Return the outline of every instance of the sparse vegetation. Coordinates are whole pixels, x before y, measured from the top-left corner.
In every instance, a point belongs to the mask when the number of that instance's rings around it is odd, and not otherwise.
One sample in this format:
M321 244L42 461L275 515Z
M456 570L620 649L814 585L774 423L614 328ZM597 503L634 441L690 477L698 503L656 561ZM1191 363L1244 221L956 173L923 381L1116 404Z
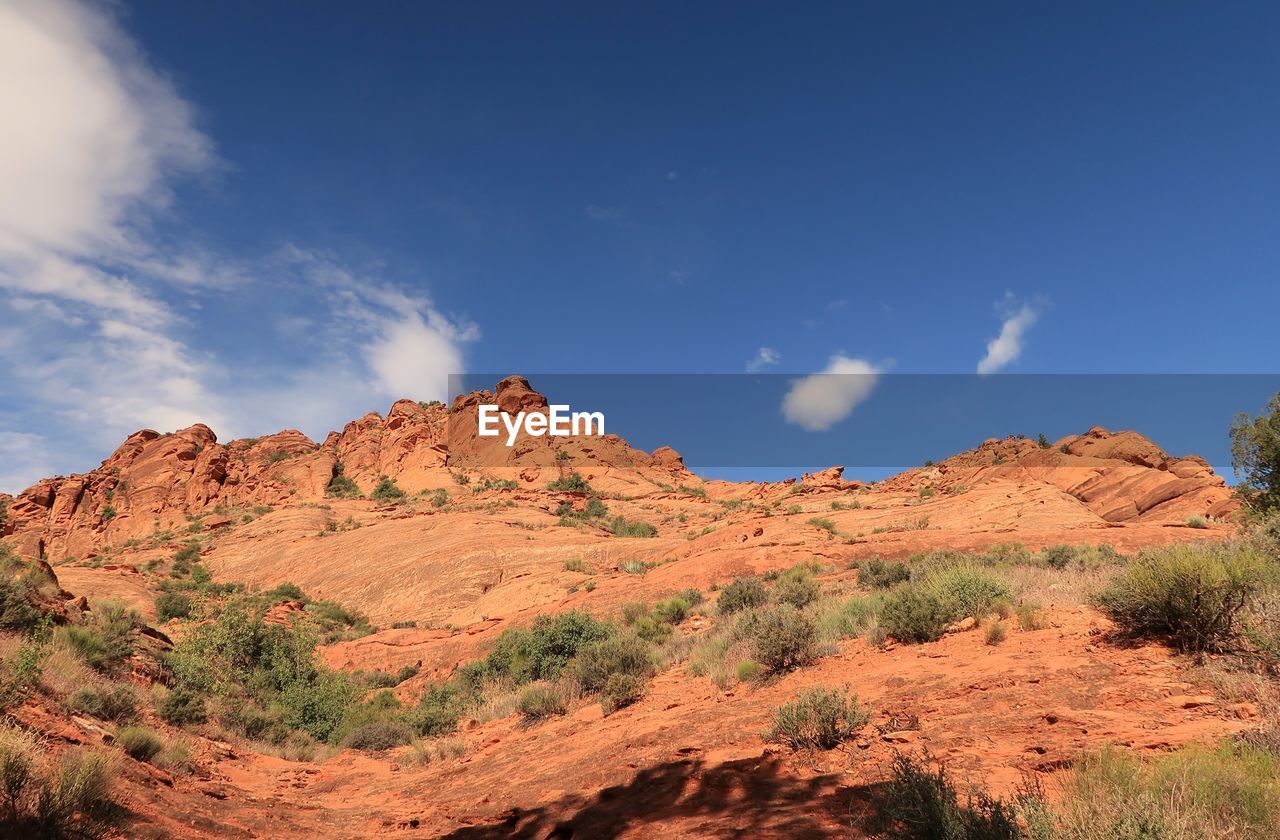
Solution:
M1094 599L1095 604L1124 629L1136 635L1167 637L1177 647L1191 651L1219 651L1240 643L1241 621L1247 608L1276 577L1276 569L1248 542L1236 542L1213 545L1174 545L1146 550L1130 561Z
M588 494L592 492L590 484L577 472L573 472L569 476L559 478L551 482L547 485L547 489L552 491Z
M772 728L768 734L768 738L796 749L832 749L847 740L864 727L870 719L870 713L858 704L856 697L851 697L846 689L817 686L805 690L793 701L783 705L774 712Z
M396 485L394 480L384 475L379 477L378 483L369 496L373 501L383 503L399 503L405 499L406 493Z
M128 756L140 761L149 761L163 749L164 743L158 734L152 730L142 726L123 726L116 734L116 742Z
M352 499L361 497L360 489L353 480L344 474L342 462L335 462L333 475L326 488L326 495L335 498Z
M910 569L906 564L899 562L890 563L877 557L868 560L858 568L858 581L859 585L874 589L887 589L910 578Z
M722 615L728 615L746 609L758 607L766 603L768 596L763 581L756 577L737 578L726 586L720 593L717 600L717 610Z
M7 724L0 724L0 828L12 837L65 837L94 836L104 833L114 815L110 793L117 772L116 763L105 753L83 749L71 750L54 759L30 734Z
M138 714L139 699L135 690L128 686L119 684L84 686L74 691L67 700L67 706L71 711L107 721L120 722L135 720Z

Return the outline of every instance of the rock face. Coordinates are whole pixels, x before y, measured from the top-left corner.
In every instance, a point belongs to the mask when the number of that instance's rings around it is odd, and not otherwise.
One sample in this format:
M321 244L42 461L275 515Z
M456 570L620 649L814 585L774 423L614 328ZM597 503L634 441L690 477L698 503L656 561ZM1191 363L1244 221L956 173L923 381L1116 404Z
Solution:
M1172 457L1147 438L1134 431L1111 432L1097 425L1081 435L1071 436L1044 448L1025 438L989 439L974 450L957 455L930 467L910 471L888 481L888 486L900 488L972 486L997 479L1012 480L1024 485L1034 483L1050 485L1073 497L1105 522L1183 523L1190 516L1226 517L1239 507L1234 494L1204 460L1196 456Z
M504 439L479 438L476 431L477 406L495 403L508 413L545 411L548 403L523 377L513 376L500 381L493 392L479 391L459 397L451 408L400 399L384 417L374 412L350 422L318 444L297 430L286 430L266 437L219 443L213 431L201 423L166 435L147 428L130 435L97 469L84 474L44 479L10 500L0 531L22 556L59 560L82 556L100 545L147 536L160 531L195 527L191 520L236 508L321 500L338 467L367 494L385 474L409 494L440 487L455 488L462 475L476 470L483 477L512 479L527 487L540 487L571 470L581 472L597 489L620 491L661 481L677 481L690 476L678 453L664 446L654 457L632 448L616 435L576 438L520 437L514 447L506 448Z

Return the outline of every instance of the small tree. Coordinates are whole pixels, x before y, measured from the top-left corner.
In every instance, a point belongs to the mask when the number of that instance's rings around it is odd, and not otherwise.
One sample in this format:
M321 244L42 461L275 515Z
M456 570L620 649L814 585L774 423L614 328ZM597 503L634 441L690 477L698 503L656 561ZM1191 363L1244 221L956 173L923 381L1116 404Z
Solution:
M1253 418L1244 413L1236 416L1231 426L1233 468L1239 481L1238 491L1245 501L1261 512L1280 510L1280 393L1276 393L1268 403L1266 413Z

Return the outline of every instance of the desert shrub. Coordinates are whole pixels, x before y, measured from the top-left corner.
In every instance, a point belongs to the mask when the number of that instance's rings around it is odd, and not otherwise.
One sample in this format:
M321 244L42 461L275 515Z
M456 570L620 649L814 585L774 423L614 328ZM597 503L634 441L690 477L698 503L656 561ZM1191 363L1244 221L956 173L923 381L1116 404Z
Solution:
M761 676L763 669L759 663L752 660L745 660L738 663L735 669L735 676L741 682L748 682Z
M1207 529L1209 524L1205 517L1197 515L1193 515L1186 520L1186 526L1195 529Z
M904 753L899 753L894 759L892 776L882 792L881 816L885 823L887 836L904 840L1020 840L1024 836L1019 825L1017 808L1012 804L990 796L979 790L970 790L963 800L949 774L941 764L935 771L927 766L928 756L921 762Z
M177 726L201 723L207 720L206 702L202 697L186 689L178 688L169 692L156 703L157 714L164 722Z
M194 603L190 596L177 592L163 592L156 597L155 602L158 621L165 621L176 618L189 618L194 610Z
M606 516L608 513L608 507L597 497L592 497L587 502L582 513L583 518L597 518Z
M601 704L606 715L633 704L643 698L647 690L648 682L646 678L635 674L621 673L611 673L602 691Z
M333 475L326 488L326 495L331 497L352 499L357 498L361 495L359 488L354 481L344 474L344 468L342 462L335 462Z
M879 618L882 607L882 598L878 595L852 597L842 602L832 601L824 602L817 612L817 619L823 638L848 638L858 636L879 623Z
M407 715L407 722L417 735L431 737L454 732L457 728L458 718L466 700L465 694L453 683L431 684L420 698L419 705Z
M441 508L449 504L450 498L448 491L444 488L437 488L430 496L430 502L434 508Z
M590 493L592 489L588 482L578 473L575 472L568 476L559 478L551 482L547 485L547 489L553 491L579 493L585 494Z
M1055 816L1060 840L1093 840L1097 838L1149 838L1179 840L1198 838L1272 838L1280 821L1280 798L1277 794L1280 772L1277 756L1271 751L1239 744L1225 743L1215 746L1188 746L1145 762L1118 749L1108 748L1079 760L1064 783Z
M773 715L773 725L768 735L769 739L796 748L832 749L849 738L867 724L871 714L858 704L856 697L851 697L846 689L816 686L805 690L794 700L778 708Z
M591 569L583 559L579 558L572 558L564 561L564 571L571 571L586 574L591 574Z
M761 606L767 602L768 595L763 582L758 578L753 576L744 578L737 578L729 584L721 591L717 600L717 610L722 615L728 615L743 610Z
M869 560L858 568L858 584L872 589L887 589L910 578L910 569L906 564L899 562L889 563L877 557Z
M780 604L760 609L750 622L748 632L753 646L754 658L769 673L778 673L809 664L817 659L818 641L817 627L813 618L790 604Z
M41 679L42 663L48 652L42 625L24 641L14 655L0 660L0 711L7 709L20 703L37 687Z
M70 837L95 836L103 833L111 816L110 789L116 774L116 764L107 754L85 750L74 750L51 762L33 737L14 727L0 725L0 827L8 837Z
M657 536L657 528L651 524L638 521L627 521L621 516L617 516L609 521L609 530L613 535L618 537L649 538Z
M28 632L36 628L41 618L41 613L32 600L30 587L18 580L0 580L0 630L15 632Z
M285 600L301 602L304 606L311 601L299 585L289 582L285 582L264 593L263 598L274 604Z
M101 720L114 721L128 721L137 718L139 700L136 691L127 685L114 684L105 686L85 686L73 692L66 702L71 711L89 715Z
M679 624L687 617L692 604L681 596L677 596L657 602L654 608L654 617L659 621L669 624Z
M1039 557L1046 566L1056 569L1066 568L1077 555L1076 547L1071 545L1055 545L1046 547L1039 552Z
M990 612L994 604L1001 599L1008 599L1011 595L1008 585L990 573L973 565L961 564L936 569L925 577L921 583L935 594L950 622L967 617L980 619Z
M836 531L836 525L829 519L821 517L815 517L807 520L808 524L826 531L833 535Z
M935 592L919 584L909 583L901 586L887 594L882 603L880 621L888 633L900 641L908 643L920 643L936 641L941 638L952 619L949 612Z
M1005 639L1007 635L1006 626L1002 623L996 622L987 626L984 636L984 641L987 646L995 646L1001 644Z
M387 476L383 475L379 479L377 484L369 496L373 501L380 502L398 502L403 501L406 496L405 492L397 486L394 480Z
M1021 630L1030 631L1044 629L1045 623L1043 616L1038 608L1031 604L1019 604L1015 612Z
M68 625L58 628L55 635L90 666L107 671L117 666L132 653L132 631L142 623L136 612L127 609L118 602L107 601L95 604L89 623L85 625Z
M348 734L342 742L345 747L364 751L381 751L409 744L413 736L411 729L405 723L389 720L382 720L368 723L358 727Z
M573 664L572 672L581 684L584 691L595 692L605 690L612 676L618 674L647 680L656 670L648 647L641 638L628 634L618 634L594 643L580 650Z
M1247 543L1239 542L1221 545L1175 545L1144 551L1124 568L1095 597L1093 602L1123 629L1137 636L1167 636L1174 645L1189 651L1218 650L1238 642L1241 614L1274 575L1267 562Z
M647 573L651 566L647 562L633 559L632 559L622 561L619 565L619 570L626 574L643 575Z
M809 566L801 564L785 572L778 578L774 588L774 597L780 603L785 603L797 607L803 607L817 600L821 592L821 586L814 578Z
M267 707L273 719L268 726L303 730L318 740L328 740L363 690L351 676L324 668L317 663L314 651L317 638L315 626L302 620L289 625L269 624L263 620L263 605L239 599L225 606L214 621L197 626L176 645L168 660L178 682L175 688L201 695L214 694L230 699L246 700L246 723L256 727L265 725L251 708L255 703Z
M556 715L564 715L568 707L563 692L557 685L540 681L529 685L521 692L518 702L518 711L528 719L539 720Z
M116 733L116 742L126 754L135 759L142 761L148 761L163 749L164 743L160 736L148 727L130 725L123 727Z
M554 616L539 615L530 628L505 631L498 639L493 649L484 662L484 672L491 677L507 677L517 684L555 678L568 661L584 648L609 637L615 632L613 625L599 621L581 611L568 611Z

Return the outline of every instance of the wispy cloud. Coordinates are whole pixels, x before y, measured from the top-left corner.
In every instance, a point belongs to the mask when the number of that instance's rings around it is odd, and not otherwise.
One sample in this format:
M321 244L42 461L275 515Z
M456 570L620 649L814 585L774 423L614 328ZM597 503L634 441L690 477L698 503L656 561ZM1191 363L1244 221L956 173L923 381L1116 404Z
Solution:
M760 347L754 357L746 363L746 370L751 373L755 373L770 367L776 366L781 361L781 354L776 349L768 347Z
M824 431L850 416L856 407L870 396L878 381L881 371L879 367L865 360L838 354L831 358L823 371L794 381L782 404L782 411L787 422L810 431Z
M1002 314L1002 325L998 335L988 341L985 354L977 364L977 374L988 374L997 372L1018 359L1023 351L1024 339L1027 332L1037 321L1040 313L1037 306L1030 303L1016 304L1011 294L1007 294L1005 299L996 306Z
M447 374L462 371L462 347L479 334L474 326L441 312L429 298L381 277L376 270L351 268L335 255L292 246L253 265L253 285L242 262L172 238L160 243L152 232L154 213L172 203L174 180L219 169L212 141L196 127L193 109L101 7L68 0L8 0L0 4L0 101L7 103L0 149L0 328L0 384L9 414L0 415L0 488L13 491L54 470L82 469L140 426L169 430L199 421L209 423L222 438L297 426L315 436L394 397L443 398ZM232 369L192 321L190 313L215 302L251 306L280 288L294 288L301 312L280 311L279 328L260 335L262 364ZM277 352L307 347L285 367L269 367Z

